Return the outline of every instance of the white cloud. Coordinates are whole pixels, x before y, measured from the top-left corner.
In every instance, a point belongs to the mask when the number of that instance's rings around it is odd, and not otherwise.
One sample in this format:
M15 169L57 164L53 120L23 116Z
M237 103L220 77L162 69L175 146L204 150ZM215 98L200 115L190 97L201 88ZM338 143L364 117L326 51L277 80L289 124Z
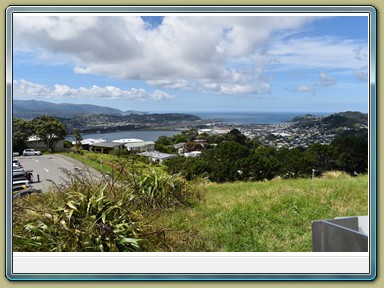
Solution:
M17 88L17 90L23 91L26 94L30 96L49 95L50 91L46 86L39 84L29 82L22 79L21 80L13 82L14 86L14 89Z
M147 80L150 85L161 87L184 89L213 93L231 94L240 93L269 93L270 81L262 75L268 63L276 61L273 55L268 53L266 46L272 34L281 31L300 28L314 19L310 17L255 17L249 16L171 17L165 17L161 25L154 29L149 29L140 17L66 17L15 17L14 19L14 46L16 50L39 50L46 55L51 55L51 59L67 57L75 73L84 74L104 75L124 79L136 79ZM243 66L237 66L238 62L247 63Z
M326 87L333 86L337 84L336 80L331 76L322 71L321 73L320 71L320 77L319 75L320 82L320 86L322 87Z
M38 51L45 57L45 61L56 61L65 59L73 68L74 73L100 75L122 79L146 80L149 85L162 89L181 89L206 93L229 94L265 94L271 92L271 83L265 72L285 72L309 70L347 72L360 80L366 79L367 71L361 68L367 65L367 44L360 41L343 39L334 37L299 37L298 33L307 27L316 17L301 16L297 17L287 16L272 17L248 16L193 16L185 17L177 16L165 17L160 25L153 29L148 29L148 25L139 17L94 17L90 16L34 17L20 17L14 16L14 46L16 50L31 50ZM310 92L318 89L336 85L336 80L327 73L321 71L319 83L303 86L300 92ZM117 90L100 92L102 88L98 87L98 94L106 92L115 97L130 97L132 93L144 97L149 93L139 91L123 93ZM64 87L58 87L57 95L65 92ZM68 91L71 95L76 94Z
M309 84L301 84L294 88L288 89L289 91L294 92L299 92L315 94L321 89L325 89L329 87L337 85L337 82L335 78L328 74L323 71L319 73L319 77L317 82Z
M354 71L363 65L367 65L367 60L362 56L367 49L367 44L362 44L361 41L341 39L336 37L310 37L300 38L294 37L283 41L275 42L271 47L270 53L279 58L279 64L274 67L275 70L284 71L282 70L289 71L295 69L301 70L308 69L328 69Z
M111 99L121 99L144 100L165 100L174 99L175 97L163 91L157 90L152 93L147 92L143 89L138 89L134 88L123 90L117 87L111 86L100 87L95 85L89 88L84 87L76 88L71 88L66 85L55 84L53 89L44 85L33 83L22 79L13 81L14 98L26 98L31 97L36 99L36 97L43 98L88 98Z
M316 88L314 86L310 85L302 84L303 85L299 85L295 91L299 92L310 93L314 94L316 92Z

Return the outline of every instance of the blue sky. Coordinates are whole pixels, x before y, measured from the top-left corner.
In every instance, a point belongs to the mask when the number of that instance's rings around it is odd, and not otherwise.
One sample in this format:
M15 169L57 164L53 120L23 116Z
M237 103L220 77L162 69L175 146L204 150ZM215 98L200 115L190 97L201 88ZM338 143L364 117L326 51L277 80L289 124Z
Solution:
M364 16L273 16L197 16L185 16L181 15L153 17L125 16L102 17L81 15L75 16L38 16L14 14L13 29L13 99L32 99L60 103L75 103L92 104L127 110L167 112L226 111L284 111L313 112L368 111L368 17Z

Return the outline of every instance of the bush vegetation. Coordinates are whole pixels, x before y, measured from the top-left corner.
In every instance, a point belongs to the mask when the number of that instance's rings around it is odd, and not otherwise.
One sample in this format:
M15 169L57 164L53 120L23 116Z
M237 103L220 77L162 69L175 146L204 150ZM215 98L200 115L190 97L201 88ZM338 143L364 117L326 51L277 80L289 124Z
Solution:
M282 179L278 181L246 182L240 182L216 184L212 183L205 187L204 201L193 207L185 207L169 213L160 215L151 225L146 227L158 231L162 231L161 237L147 239L143 244L148 251L175 252L310 252L312 248L311 221L327 219L338 217L368 215L368 175L360 175L356 177L347 176L340 178L290 179Z
M212 181L222 183L236 181L253 181L270 180L276 177L289 178L310 178L314 176L319 176L326 171L334 170L343 171L351 175L358 173L367 173L368 165L368 143L364 138L350 136L337 138L329 145L313 144L306 148L300 147L290 149L286 148L277 149L273 147L264 146L256 141L248 139L235 129L224 136L217 136L214 140L207 136L205 138L204 148L200 157L192 159L183 156L165 161L169 173L180 173L189 180L199 177L206 177ZM162 143L172 143L172 137L168 141L162 138ZM211 140L218 141L218 145L212 145ZM199 135L200 139L204 139L202 135ZM221 141L216 138L221 137Z
M67 155L81 161L90 168L85 171L65 171L68 179L61 185L56 185L48 192L15 199L13 205L13 239L14 251L130 251L215 251L270 252L311 251L311 221L353 215L366 215L368 211L368 155L367 142L363 139L355 137L338 138L330 145L313 144L307 148L279 149L264 146L256 141L248 139L236 129L223 136L199 134L193 129L172 137L161 136L156 143L157 150L174 151L173 143L186 142L187 151L197 149L202 151L201 156L195 158L179 157L166 161L164 166L157 163L148 164L146 159L131 155L125 151L118 151L108 155L82 151L79 146Z
M191 205L200 199L200 188L195 184L175 175L168 175L164 171L151 169L137 169L135 162L117 160L112 163L114 172L109 176L105 174L102 179L97 178L89 171L65 171L68 180L63 185L56 185L52 191L14 199L13 210L13 239L14 251L84 252L89 251L99 252L104 251L110 252L117 251L141 251L140 240L146 237L143 233L151 218L166 211L170 211L178 207Z

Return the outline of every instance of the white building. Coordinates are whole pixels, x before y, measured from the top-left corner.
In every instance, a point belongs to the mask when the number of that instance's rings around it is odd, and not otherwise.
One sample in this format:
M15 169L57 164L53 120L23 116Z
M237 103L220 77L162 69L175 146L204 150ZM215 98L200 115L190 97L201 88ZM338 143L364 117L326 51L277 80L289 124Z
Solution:
M133 143L144 142L144 141L140 139L130 138L128 139L120 139L114 140L111 142L118 143L125 143L123 144L129 143Z
M137 142L127 143L124 145L128 150L129 151L137 151L141 152L148 151L154 151L155 149L155 142L151 141L140 141L142 142Z
M146 152L138 153L137 155L146 157L153 161L161 163L165 160L170 159L176 157L177 157L177 155L164 153L156 151L151 151L153 152Z
M201 155L201 151L191 151L193 152L189 152L182 154L186 157L197 157Z
M27 142L27 146L30 148L38 150L47 150L47 146L45 142L43 140L36 136L32 136L28 138ZM59 140L56 145L55 147L55 151L60 151L64 150L64 142L63 140ZM55 136L56 135L51 136L54 138Z

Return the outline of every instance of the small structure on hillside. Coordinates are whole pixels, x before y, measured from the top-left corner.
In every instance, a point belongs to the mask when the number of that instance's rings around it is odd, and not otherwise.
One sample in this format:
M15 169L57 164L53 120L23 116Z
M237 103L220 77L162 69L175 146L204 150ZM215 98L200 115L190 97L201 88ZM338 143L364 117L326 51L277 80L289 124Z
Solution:
M27 142L27 146L30 148L38 150L47 150L47 142L46 144L43 140L36 136L32 136L28 138ZM64 149L64 142L63 140L59 140L55 146L55 150L58 151L63 151Z
M143 140L139 139L132 138L128 138L126 139L117 139L112 141L112 142L117 143L124 143L122 144L131 143L137 143L144 142Z
M200 151L190 151L192 152L187 152L183 154L185 157L196 157L200 156L202 152Z
M173 154L169 154L156 151L150 151L152 152L147 151L146 152L138 153L137 155L146 157L150 159L152 161L161 163L165 160L177 157L177 155Z
M149 151L154 151L155 149L155 142L151 141L140 141L142 142L127 143L124 145L127 149L129 151L136 151L140 152Z
M88 138L80 141L80 145L81 145L83 150L89 150L90 152L90 145L96 144L99 143L104 143L108 141L101 138L98 139ZM76 145L76 141L72 141L72 145Z
M89 147L89 151L98 152L106 154L108 154L112 151L118 149L123 149L125 148L123 143L105 142L100 142L98 143L90 144Z

